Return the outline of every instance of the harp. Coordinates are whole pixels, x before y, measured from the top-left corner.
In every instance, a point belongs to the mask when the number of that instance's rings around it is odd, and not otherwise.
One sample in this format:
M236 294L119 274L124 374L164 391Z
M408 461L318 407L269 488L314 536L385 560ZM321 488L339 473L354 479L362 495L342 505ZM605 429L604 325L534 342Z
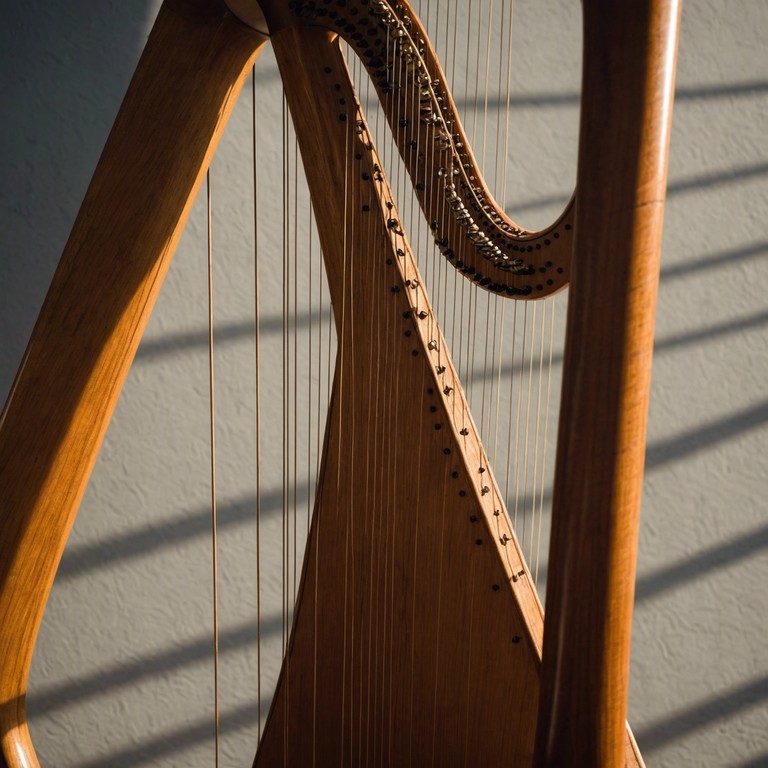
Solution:
M377 0L233 2L230 10L215 0L166 0L89 189L0 421L0 660L0 725L4 766L37 765L25 718L24 701L34 642L63 547L119 391L198 187L250 66L268 37L278 60L313 196L334 309L339 352L314 515L291 638L255 765L356 765L364 734L347 681L363 679L356 644L365 642L366 618L386 608L388 683L374 692L378 709L409 713L404 721L391 717L379 739L379 764L466 764L536 766L642 765L625 723L635 553L679 5L671 0L631 3L585 2L583 86L577 193L562 217L540 233L523 231L495 205L477 170L434 52L411 6ZM357 52L370 74L442 256L480 289L528 302L571 285L554 492L546 622L449 357L337 44L338 34ZM366 514L372 487L363 480L376 425L388 420L420 439L393 443L388 521ZM397 607L391 590L383 608L363 593L373 551L386 523L391 584L397 578L411 602ZM366 342L377 334L393 339L389 358L371 364ZM377 387L399 387L397 403L382 397L371 420L370 390L375 377Z

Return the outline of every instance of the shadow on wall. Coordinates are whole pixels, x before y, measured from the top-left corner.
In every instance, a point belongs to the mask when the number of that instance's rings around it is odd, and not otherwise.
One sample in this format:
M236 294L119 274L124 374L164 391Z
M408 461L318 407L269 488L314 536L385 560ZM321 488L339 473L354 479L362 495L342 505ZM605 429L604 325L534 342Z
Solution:
M681 193L719 187L725 185L737 183L764 176L768 174L768 163L763 163L737 168L729 168L717 173L709 173L669 183L667 189L667 197L669 198ZM527 211L556 205L563 206L569 201L567 196L556 195L538 198L515 204L513 209L508 208L505 212L513 218L522 211Z
M684 710L665 715L663 719L647 725L635 733L636 738L643 754L648 755L670 743L682 739L692 732L699 730L719 721L732 717L768 699L768 674L729 689L719 691L713 696L695 703ZM758 766L767 764L759 759L755 761L749 761L740 765Z
M768 82L755 80L729 84L704 86L700 87L678 86L675 91L675 102L680 104L690 101L706 101L714 99L729 99L742 97L753 98L768 95ZM509 102L510 108L540 108L570 106L578 108L580 101L580 94L571 92L559 93L531 93L511 96ZM461 112L465 113L476 106L480 107L481 101L458 99L454 101ZM506 109L507 101L489 94L488 105L491 109ZM484 98L481 106L485 106Z
M663 268L661 272L661 281L669 281L726 265L732 266L768 256L768 242L760 242L725 251L717 252L685 263ZM654 348L656 354L672 349L734 333L758 329L768 324L768 312L760 312L753 315L656 341ZM207 327L196 331L188 331L145 340L141 345L136 356L136 363L145 364L168 355L185 353L194 350L207 350L208 342ZM215 329L215 339L217 346L255 338L253 320L221 322ZM259 324L259 333L263 335L280 333L283 329L283 320L279 315L261 317ZM313 320L309 313L300 313L295 320L297 330L309 327ZM520 372L519 366L501 367L502 376ZM553 363L558 364L562 362L562 354L554 354ZM483 376L482 371L475 371L473 375L477 380Z
M75 702L135 683L141 679L213 658L210 632L184 645L167 649L156 654L140 657L122 665L94 673L87 678L36 691L35 696L35 713L42 715L55 711ZM210 528L210 511L203 510L184 517L178 521L95 545L80 547L67 554L58 574L60 578L75 578L97 568L102 568L146 554L154 549L175 546L182 541L195 537L208 535ZM768 548L768 524L749 531L733 541L712 547L648 574L638 579L636 595L639 604L703 576L758 555ZM256 621L222 632L220 638L220 652L225 653L255 645L258 639ZM220 505L221 521L224 526L252 523L254 500L248 499L237 503ZM651 745L668 743L674 736L657 734L673 734L675 729L666 726L678 717L673 714L672 719L645 727L642 731L643 743ZM768 677L743 686L745 707L757 699L768 698ZM282 617L272 616L262 619L261 632L264 638L278 634L282 628ZM262 506L268 514L276 515L282 507L279 491L265 495L271 500ZM697 705L690 712L708 711L704 705ZM719 711L724 718L728 713L725 706ZM740 697L735 693L729 700L738 701ZM688 723L694 715L686 715Z
M131 76L158 4L155 0L117 5L78 0L66 3L32 2L4 4L0 38L0 91L3 95L3 127L0 159L3 184L0 188L0 230L11 236L0 238L0 333L0 391L3 401L81 200Z

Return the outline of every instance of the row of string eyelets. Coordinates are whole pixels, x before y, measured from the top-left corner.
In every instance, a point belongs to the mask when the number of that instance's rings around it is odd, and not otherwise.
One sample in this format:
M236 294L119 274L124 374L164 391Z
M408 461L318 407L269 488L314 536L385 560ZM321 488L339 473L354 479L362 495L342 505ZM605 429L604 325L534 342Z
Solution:
M530 271L523 259L510 257L489 237L464 203L455 183L470 191L476 206L494 225L508 234L520 237L525 236L527 232L504 221L487 200L483 189L469 173L471 165L460 134L451 132L453 120L445 114L447 97L440 92L440 81L431 79L424 57L426 43L418 36L415 41L411 36L413 22L402 6L396 6L403 16L398 16L384 0L378 0L371 10L389 30L394 52L405 64L406 84L408 79L417 86L419 98L419 122L433 129L433 148L442 155L448 155L448 164L440 166L436 171L448 209L482 257L501 269L514 272ZM438 244L444 256L453 257L447 242Z
M449 411L457 417L453 405L458 399L452 396L459 385L453 370L448 368L442 358L443 352L442 335L436 325L433 313L423 308L429 304L420 281L415 277L405 277L408 273L415 274L417 268L409 263L411 257L405 249L404 233L392 199L385 202L388 213L385 223L404 274L404 285L412 294L405 299L408 309L401 313L405 320L427 321L427 330L421 332L428 337L426 343L427 351L434 354L435 359L433 367L440 383L439 390L449 405ZM478 494L484 504L490 502L494 505L493 520L499 542L504 548L512 539L511 532L499 507L501 497L495 482L487 474L489 464L485 451L480 448L480 465L478 469ZM457 431L465 443L469 438L480 447L479 438L474 426L470 432L471 419L464 406L458 415ZM503 551L510 570L510 580L515 583L527 573L518 558L512 556L511 548ZM358 139L368 151L373 151L373 143L361 115L356 121L355 129ZM374 162L374 181L382 182L384 178L379 169L379 165ZM442 451L447 458L452 457L452 450L446 446ZM434 428L438 431L442 430L442 423L435 421ZM399 286L395 285L391 288L392 293L400 294ZM434 388L427 388L428 397L435 395ZM367 181L371 180L370 174L364 172L363 179ZM459 491L460 498L466 498L466 491ZM436 412L436 406L429 406L430 412ZM404 335L409 338L412 331L406 330ZM477 522L478 518L472 515L470 522ZM418 351L414 348L413 356L418 358ZM519 642L520 638L517 634L512 641ZM492 588L496 591L500 588L495 583ZM460 474L453 472L457 479Z
M493 502L494 512L500 512L505 506L503 499L515 499L513 504L515 524L519 513L522 519L521 543L530 553L533 573L538 573L539 545L542 530L541 521L544 499L545 460L539 452L540 443L547 444L548 421L551 384L552 337L554 326L554 304L550 304L552 312L548 314L546 306L540 316L541 338L536 344L538 348L538 383L534 385L535 352L533 348L537 325L536 307L532 306L533 316L528 323L528 306L525 307L526 320L523 329L522 351L525 371L529 382L526 386L520 385L514 398L514 377L510 376L510 413L508 457L515 456L515 468L507 467L507 491L503 494L498 486L480 477L478 489L480 497ZM482 411L481 418L482 432L487 432L489 450L496 456L496 446L498 441L499 425L492 426L492 407L485 408L486 401L501 400L502 380L501 363L495 375L487 382L485 372L483 378ZM429 317L430 330L428 335L427 348L437 357L435 367L439 376L446 374L446 365L441 360L443 346L438 339L432 327L437 327L436 317L429 316L422 308L412 316L425 320ZM496 329L503 321L505 303L501 302L501 321L497 319L498 305L493 308L493 340L488 340L491 358L490 367L495 370L497 349L501 358L503 332L496 340ZM456 404L460 399L452 398L451 411L463 437L467 440L470 432L467 425L472 423L467 412L457 413ZM500 523L507 515L494 514L499 542L505 547L509 558L508 542L512 540L508 527ZM452 212L459 216L466 215L455 185L451 188L446 181L445 188L457 197L450 199ZM416 93L415 103L426 121L434 119L434 111L428 111L428 105L424 103L424 89ZM549 374L544 377L544 345L545 325L549 321ZM448 136L442 133L437 135L434 155L448 148ZM438 163L438 179L457 175L457 170ZM486 472L491 464L488 454L483 450L478 475ZM477 325L477 301L474 313L470 307L470 329ZM527 572L519 566L513 573L512 581L516 581ZM447 399L454 390L450 383L440 387ZM473 353L468 359L468 374L473 365L475 344L470 344ZM510 477L514 478L514 491L511 497L509 483ZM518 402L517 419L513 419L515 398ZM544 414L543 435L540 426L542 410ZM533 448L533 458L528 457L529 443ZM531 399L537 400L531 414ZM433 221L432 230L442 229ZM471 389L472 377L468 375L467 381ZM529 525L529 514L533 514L533 523ZM487 316L492 311L489 304L486 309ZM398 84L393 82L390 89L395 90ZM462 302L461 325L464 326ZM511 66L511 60L507 62L508 74ZM400 127L404 127L405 119L401 119ZM498 420L499 407L497 403L496 411ZM442 245L436 237L436 246ZM488 366L487 351L485 370ZM514 354L514 334L513 330L513 358ZM531 482L530 499L528 487ZM486 384L490 387L486 395ZM547 392L544 405L542 399ZM523 407L524 401L530 404ZM484 415L487 410L487 423Z
M431 132L432 153L443 159L432 168L432 178L429 184L417 177L421 172L413 163L423 162L425 153L415 154L417 140L403 141L400 146L418 191L429 194L433 186L440 191L443 203L438 209L448 211L456 227L438 232L438 220L432 222L436 242L442 255L460 272L489 291L514 296L541 296L564 285L566 280L567 252L557 248L557 263L545 258L529 263L522 255L541 251L541 255L560 238L559 228L571 230L570 220L564 220L540 233L528 232L503 217L489 198L484 186L474 174L472 161L450 107L450 99L442 90L441 82L431 75L425 58L427 48L419 27L409 16L410 9L402 3L390 4L383 0L336 3L344 8L343 12L332 9L330 0L291 0L289 7L300 17L317 20L339 30L367 67L382 97L409 84L417 89L419 107L415 122ZM386 39L386 51L376 51L374 46L385 47L379 37L373 43L364 39L374 31L360 16L367 13ZM390 56L403 64L401 82L394 80L388 67L383 67L384 59L389 62ZM494 275L482 274L480 267L485 262L500 271ZM400 117L400 128L409 128L409 117ZM473 252L483 260L473 263L467 261ZM396 114L392 123L393 131L398 123ZM461 243L471 246L468 251ZM408 152L415 155L408 160Z

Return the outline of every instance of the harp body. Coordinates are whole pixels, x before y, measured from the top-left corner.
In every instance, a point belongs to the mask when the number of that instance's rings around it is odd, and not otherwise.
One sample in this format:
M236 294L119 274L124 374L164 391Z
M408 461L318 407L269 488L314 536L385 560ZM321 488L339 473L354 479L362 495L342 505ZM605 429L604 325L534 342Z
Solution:
M339 348L315 508L290 643L255 765L358 765L372 757L388 765L618 766L643 764L625 724L634 567L678 14L676 2L585 3L585 60L577 195L562 218L540 233L526 232L507 219L470 172L448 188L441 173L422 170L408 143L440 142L440 169L473 161L458 128L443 139L438 130L452 119L434 55L426 46L408 76L424 75L431 88L402 113L388 96L375 41L355 38L351 1L331 18L316 13L327 4L264 2L254 19L240 3L233 9L256 28L251 30L215 2L165 3L97 169L0 422L0 475L4 506L0 550L0 719L4 765L36 765L23 711L26 680L45 601L107 423L184 222L240 87L269 30L295 124L324 250ZM571 285L556 476L546 622L477 433L356 99L335 35L347 34L371 72L415 185L423 184L422 206L436 224L445 257L482 288L526 300ZM361 3L359 9L377 30L397 29L406 17L417 49L422 32L407 6ZM421 105L432 122L415 119L410 138L397 128Z

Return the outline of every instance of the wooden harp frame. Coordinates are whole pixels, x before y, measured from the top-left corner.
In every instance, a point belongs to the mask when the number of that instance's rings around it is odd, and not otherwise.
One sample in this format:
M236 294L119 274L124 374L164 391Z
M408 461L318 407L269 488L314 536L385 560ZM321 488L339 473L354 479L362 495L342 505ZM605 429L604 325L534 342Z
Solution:
M435 374L429 304L422 288L413 287L415 268L392 214L384 178L373 195L354 169L347 180L353 199L375 199L371 225L393 258L345 280L346 241L356 243L338 196L321 194L346 173L342 149L351 140L368 149L365 124L356 117L354 91L346 93L350 108L338 116L338 92L327 87L329 74L344 90L343 60L334 42L339 16L322 21L314 11L324 3L265 1L250 19L246 2L233 4L250 29L217 0L166 0L104 150L0 420L0 745L0 765L15 768L38 765L26 723L24 700L34 644L50 588L108 421L187 216L243 81L269 33L280 67L314 198L334 305L359 313L354 324L335 311L339 347L353 349L357 335L367 331L363 308L373 303L384 318L392 308L417 331L384 375L401 379L415 391L401 416L434 428L429 443L437 458L401 458L442 491L422 506L420 524L410 523L407 546L427 545L449 510L455 518L441 534L452 538L455 558L486 591L473 602L479 672L477 686L462 693L473 698L473 756L486 765L617 766L643 764L625 724L636 544L679 14L677 0L585 0L583 89L576 202L544 233L525 233L500 215L481 183L473 190L476 219L487 212L502 240L491 242L481 224L459 268L483 287L531 299L571 281L563 389L554 492L546 623L527 573L506 522L494 514L493 496L471 470L483 461L477 434L461 432L448 391L461 391L450 364ZM354 764L347 741L309 740L286 712L301 718L306 681L283 670L270 719L272 732L286 730L288 741L265 734L256 765L301 764L311 748L341 764ZM302 590L312 583L313 553L347 534L360 493L351 474L343 479L352 490L333 507L340 525L314 527ZM508 261L514 243L542 242L556 231L562 235L547 288L539 289L525 259ZM322 473L341 476L343 441L363 438L334 405ZM299 669L303 652L301 623L339 604L306 598L301 603L289 655ZM405 4L349 2L377 15L376 23L401 23L410 12ZM444 613L460 624L467 616L461 584L456 583ZM532 694L516 714L509 707L510 680ZM467 649L459 643L445 651L444 667L456 666ZM364 384L337 368L337 377L354 395ZM471 547L482 538L490 543L479 561ZM427 399L436 404L437 416L427 421L423 412ZM430 47L422 56L430 74L437 65ZM459 238L456 222L447 220L446 239ZM332 674L325 682L331 700L339 695ZM404 468L403 503L414 490ZM396 761L400 753L393 747L384 760ZM448 674L445 692L458 690ZM338 483L323 486L338 498ZM375 170L375 153L362 159ZM445 501L460 488L462 501ZM444 456L459 457L449 468ZM446 735L456 725L445 719Z

